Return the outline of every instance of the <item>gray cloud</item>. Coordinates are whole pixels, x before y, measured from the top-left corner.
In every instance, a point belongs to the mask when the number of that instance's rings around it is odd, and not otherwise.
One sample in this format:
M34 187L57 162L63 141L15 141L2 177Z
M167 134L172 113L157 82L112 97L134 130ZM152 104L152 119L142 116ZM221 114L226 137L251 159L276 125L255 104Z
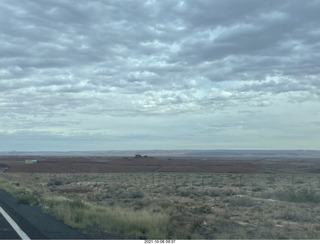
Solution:
M103 123L105 115L115 120L137 117L150 118L162 116L164 124L169 117L176 115L182 116L208 115L244 111L257 111L271 115L279 103L292 109L291 104L299 105L304 109L319 102L319 60L320 36L318 15L320 7L319 1L258 1L252 0L240 1L129 1L91 1L57 0L31 1L4 0L0 4L0 111L5 121L0 126L0 131L6 131L9 123L11 133L18 133L22 123L15 125L14 120L25 120L26 124L41 128L44 117L48 122L46 130L53 134L72 128L71 124L60 121L72 121L79 132L86 134L85 119L94 118L92 123L107 133L108 123ZM238 127L234 123L226 122L226 132ZM129 135L147 135L144 131ZM119 137L126 137L118 130ZM156 138L160 136L152 134L150 138ZM137 130L136 124L130 129ZM208 132L212 126L207 124ZM279 131L283 124L279 122Z

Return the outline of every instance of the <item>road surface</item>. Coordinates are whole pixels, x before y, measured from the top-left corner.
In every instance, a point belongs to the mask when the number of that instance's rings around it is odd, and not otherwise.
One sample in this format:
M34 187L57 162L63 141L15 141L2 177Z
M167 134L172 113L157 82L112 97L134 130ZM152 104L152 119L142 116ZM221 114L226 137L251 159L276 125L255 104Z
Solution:
M22 239L9 223L6 219L1 213L0 215L0 239L3 240L20 240Z

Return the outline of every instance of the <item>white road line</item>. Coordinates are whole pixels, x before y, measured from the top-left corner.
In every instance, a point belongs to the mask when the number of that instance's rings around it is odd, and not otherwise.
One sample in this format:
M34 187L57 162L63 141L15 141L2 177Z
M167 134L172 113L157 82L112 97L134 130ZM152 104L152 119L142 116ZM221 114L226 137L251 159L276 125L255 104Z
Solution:
M23 240L30 240L30 239L26 234L17 224L3 209L4 208L0 207L0 212L3 216L16 232L21 238Z

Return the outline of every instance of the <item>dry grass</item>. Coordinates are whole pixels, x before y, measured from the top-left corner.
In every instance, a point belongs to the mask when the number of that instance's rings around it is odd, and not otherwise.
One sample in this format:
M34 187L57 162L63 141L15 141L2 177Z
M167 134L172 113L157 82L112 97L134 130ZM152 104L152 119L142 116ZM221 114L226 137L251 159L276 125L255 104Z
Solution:
M210 174L176 173L135 173L91 174L49 174L5 173L0 175L0 183L1 187L17 196L30 194L37 197L39 205L46 211L54 214L66 223L74 227L84 229L90 226L100 226L103 230L124 235L128 237L156 239L320 239L320 208L319 204L320 194L320 184L318 174L302 174L298 175L280 174L271 175L257 174Z

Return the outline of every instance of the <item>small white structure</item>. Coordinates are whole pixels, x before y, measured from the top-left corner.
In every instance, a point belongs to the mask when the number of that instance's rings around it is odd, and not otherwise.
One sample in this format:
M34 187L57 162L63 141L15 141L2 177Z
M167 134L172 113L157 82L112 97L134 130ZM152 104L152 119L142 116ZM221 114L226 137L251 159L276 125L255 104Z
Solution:
M37 160L25 160L25 164L36 164L37 162Z

